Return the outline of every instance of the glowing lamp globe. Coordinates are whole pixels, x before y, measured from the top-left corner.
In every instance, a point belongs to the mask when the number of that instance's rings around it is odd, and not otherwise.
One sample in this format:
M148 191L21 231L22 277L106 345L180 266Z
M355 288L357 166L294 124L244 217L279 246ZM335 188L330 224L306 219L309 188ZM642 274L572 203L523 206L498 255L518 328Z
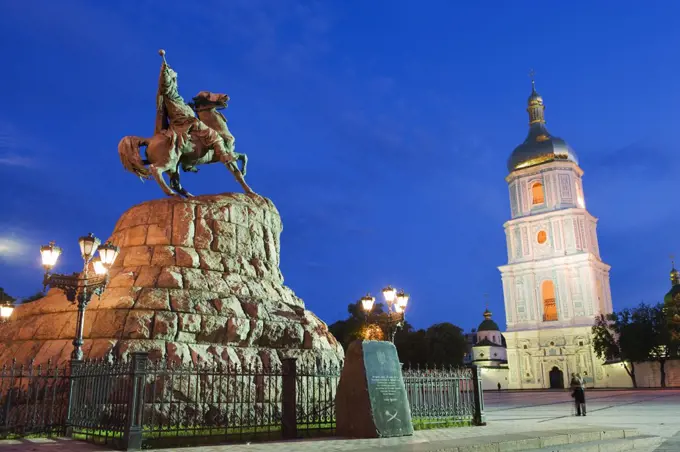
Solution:
M362 307L364 311L369 312L372 310L375 300L376 299L368 294L366 296L362 297L360 301L361 301Z
M12 304L9 302L7 302L2 305L0 305L0 318L3 320L8 320L11 316L13 312L14 308Z
M403 310L405 309L408 303L409 299L409 295L407 294L402 290L397 294L396 298L397 300L397 306L398 306Z
M41 246L40 250L42 263L43 267L48 271L52 269L55 266L62 251L61 248L55 245L55 242L51 242L47 245Z
M390 286L388 286L382 290L383 295L386 301L389 302L393 302L395 299L397 292L395 289Z
M89 262L93 257L101 241L91 233L86 236L80 237L78 241L80 246L81 252L82 257L85 262Z
M98 249L100 258L103 265L108 268L114 263L120 251L118 247L109 242L108 242L98 247Z
M108 270L107 269L105 265L103 263L100 257L96 257L91 260L96 275L102 276L106 274Z

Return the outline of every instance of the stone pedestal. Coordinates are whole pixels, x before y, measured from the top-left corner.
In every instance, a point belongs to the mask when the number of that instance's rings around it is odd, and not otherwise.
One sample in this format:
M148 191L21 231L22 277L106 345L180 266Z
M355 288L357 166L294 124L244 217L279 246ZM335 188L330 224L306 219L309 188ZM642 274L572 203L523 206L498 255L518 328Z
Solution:
M303 301L284 285L279 266L281 222L279 214L272 202L267 199L239 194L222 194L185 199L164 198L135 205L121 216L110 239L122 249L110 273L111 281L100 299L94 298L85 314L85 358L98 358L108 355L127 357L132 351L147 351L151 359L166 358L182 363L202 361L249 365L279 364L281 358L296 357L301 365L314 363L339 364L343 357L342 347L328 331L326 324L305 308ZM15 358L19 362L62 362L69 359L75 330L76 310L58 290L52 290L42 299L16 307L10 323L0 325L0 364ZM75 247L64 252L77 252Z
M336 397L336 410L337 434L343 437L366 438L404 436L413 435L411 414L396 348L392 343L381 341L354 341L348 349Z

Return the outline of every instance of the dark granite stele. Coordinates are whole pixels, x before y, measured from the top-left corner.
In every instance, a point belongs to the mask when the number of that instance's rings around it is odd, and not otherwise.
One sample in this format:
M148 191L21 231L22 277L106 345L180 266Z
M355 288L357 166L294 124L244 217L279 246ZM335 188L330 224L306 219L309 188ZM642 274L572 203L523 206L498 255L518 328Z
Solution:
M349 345L336 397L337 433L341 437L367 438L409 436L413 434L413 428L410 409L397 352L395 347L391 342L377 341L362 341L358 340Z

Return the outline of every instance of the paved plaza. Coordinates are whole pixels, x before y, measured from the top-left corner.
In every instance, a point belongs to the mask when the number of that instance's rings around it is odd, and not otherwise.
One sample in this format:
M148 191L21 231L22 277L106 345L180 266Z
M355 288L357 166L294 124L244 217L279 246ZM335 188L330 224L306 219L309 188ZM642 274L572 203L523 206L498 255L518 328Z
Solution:
M572 399L567 391L485 392L487 426L419 431L413 437L366 440L349 440L327 439L272 443L242 444L176 449L163 449L169 452L181 450L185 452L223 452L352 451L361 452L378 449L389 451L410 451L427 450L427 443L436 443L438 447L446 448L464 441L468 443L474 438L495 439L528 432L537 436L558 430L617 429L636 430L643 434L661 438L646 449L635 449L660 452L680 451L680 390L624 390L620 391L588 391L588 417L576 417L572 415ZM108 450L93 445L65 440L43 440L29 441L0 441L0 451L77 452Z

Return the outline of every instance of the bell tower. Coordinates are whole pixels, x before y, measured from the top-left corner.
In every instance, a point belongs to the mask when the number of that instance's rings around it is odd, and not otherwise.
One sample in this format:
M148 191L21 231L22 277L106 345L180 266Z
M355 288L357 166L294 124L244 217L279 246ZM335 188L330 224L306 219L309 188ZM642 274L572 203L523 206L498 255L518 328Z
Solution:
M548 375L548 371L567 373L567 367L572 373L577 365L566 358L568 346L587 347L590 328L598 314L612 312L609 278L610 266L601 260L596 230L597 220L586 208L582 180L583 171L579 168L577 155L564 140L550 134L546 127L544 99L539 95L532 78L532 90L528 100L529 130L525 141L514 150L509 159L507 181L510 197L510 220L504 224L506 238L508 263L500 267L505 305L507 332L516 334L508 336L508 358L511 369L511 385L516 367L525 368L520 374L515 374L515 384L521 387L546 387L556 374ZM529 351L548 346L538 354L560 356L562 364L553 366L546 372Z

